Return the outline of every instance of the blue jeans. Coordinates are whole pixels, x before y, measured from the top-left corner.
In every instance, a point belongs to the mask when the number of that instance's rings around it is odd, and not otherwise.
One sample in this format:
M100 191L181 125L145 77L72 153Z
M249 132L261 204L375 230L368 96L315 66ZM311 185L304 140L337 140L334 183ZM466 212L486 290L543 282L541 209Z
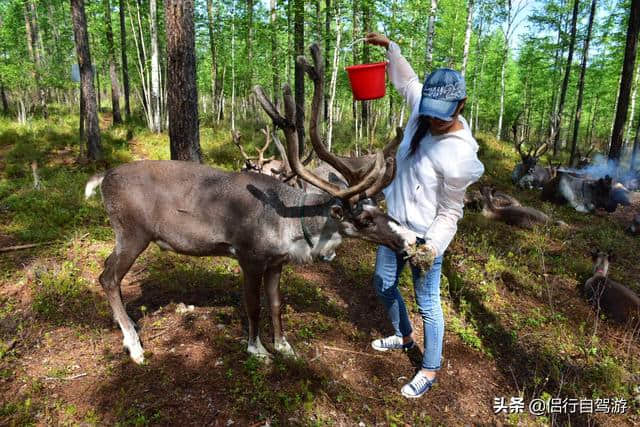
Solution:
M440 299L440 278L442 263L442 255L436 258L430 270L422 278L419 269L411 266L416 301L423 321L424 331L424 348L422 368L430 370L440 370L444 330L444 321ZM412 328L404 301L398 289L399 278L406 262L403 257L385 246L379 246L377 253L373 284L381 301L387 309L388 315L397 336L405 337L412 333Z

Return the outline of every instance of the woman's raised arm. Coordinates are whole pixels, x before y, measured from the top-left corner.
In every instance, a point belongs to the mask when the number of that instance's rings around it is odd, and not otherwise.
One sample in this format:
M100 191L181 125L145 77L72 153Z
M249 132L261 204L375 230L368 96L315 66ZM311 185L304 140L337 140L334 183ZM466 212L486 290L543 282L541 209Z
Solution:
M365 42L387 48L387 57L389 61L388 68L388 72L389 78L396 89L405 99L411 108L415 107L421 98L422 90L422 84L411 66L401 53L399 47L396 43L391 41L384 35L372 32L367 34Z

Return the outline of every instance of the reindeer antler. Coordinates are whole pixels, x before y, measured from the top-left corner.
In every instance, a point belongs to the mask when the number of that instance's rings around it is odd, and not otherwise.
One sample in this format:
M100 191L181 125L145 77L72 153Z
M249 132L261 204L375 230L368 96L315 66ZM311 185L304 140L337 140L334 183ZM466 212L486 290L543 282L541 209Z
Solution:
M323 101L323 89L322 84L324 71L322 58L317 44L313 44L310 48L315 67L310 66L304 57L299 57L298 60L314 83L314 94L312 102L312 112L310 117L309 132L313 147L320 158L328 163L341 173L349 183L349 188L343 189L319 177L312 172L306 169L300 161L297 131L295 124L295 105L289 84L284 84L283 91L285 114L284 118L266 96L263 89L259 86L254 87L254 91L258 100L275 125L284 131L287 143L287 157L293 172L308 182L349 203L354 203L358 198L370 197L390 182L395 171L395 159L389 156L385 161L385 153L382 149L372 156L375 160L367 163L367 171L363 174L354 170L344 157L336 156L327 151L320 138L318 131L318 120ZM388 144L387 152L394 151L401 139L401 132L392 143Z

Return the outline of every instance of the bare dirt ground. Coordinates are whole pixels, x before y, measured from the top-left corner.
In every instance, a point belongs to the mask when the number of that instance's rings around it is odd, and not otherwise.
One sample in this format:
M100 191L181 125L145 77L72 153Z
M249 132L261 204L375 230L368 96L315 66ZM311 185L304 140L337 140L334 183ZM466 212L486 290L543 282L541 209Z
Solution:
M6 318L1 325L3 334L17 334L12 346L16 357L1 363L0 367L11 371L0 383L0 393L9 400L28 394L40 409L36 416L36 423L46 425L67 420L96 419L105 424L140 419L151 424L226 425L232 420L238 425L252 425L264 419L281 424L305 425L315 418L336 424L406 422L464 425L474 420L500 424L500 418L492 415L492 397L517 393L510 383L496 368L495 362L464 345L456 335L446 332L444 362L438 385L423 399L409 402L399 394L399 388L415 372L410 359L403 353L376 354L369 345L371 339L390 332L384 314L369 283L355 283L345 279L340 267L329 264L295 267L288 275L298 278L296 286L318 286L318 306L297 296L287 304L285 317L286 330L302 361L298 362L279 359L266 367L259 366L246 377L245 331L239 279L233 269L212 290L203 284L177 283L169 287L154 283L159 274L144 271L144 262L139 261L123 283L123 297L128 303L128 310L138 321L144 346L150 357L147 366L135 366L121 349L121 332L111 324L101 291L95 284L91 285L89 299L96 305L78 313L67 313L71 317L58 326L44 321L29 311L33 296L29 290L41 261L31 266L29 254L13 254L15 262L25 265L23 282L13 285L3 282L0 297L14 302L13 315ZM251 402L253 392L258 400L271 401L270 393L293 408L286 419ZM354 241L342 246L340 257L352 257L354 251L371 250ZM192 312L177 313L178 303L195 305ZM269 342L270 327L264 314L263 342ZM295 399L302 399L309 411L297 408ZM413 320L420 337L420 323L413 312ZM156 263L167 263L159 253ZM14 330L19 325L29 325L21 331Z

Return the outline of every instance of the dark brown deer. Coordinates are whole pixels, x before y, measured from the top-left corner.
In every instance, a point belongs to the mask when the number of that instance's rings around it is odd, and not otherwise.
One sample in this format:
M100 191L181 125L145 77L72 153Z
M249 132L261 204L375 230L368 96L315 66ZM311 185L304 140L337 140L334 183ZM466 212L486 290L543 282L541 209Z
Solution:
M640 297L631 290L623 285L608 278L609 263L613 260L613 255L596 249L591 253L594 264L593 276L585 282L583 290L585 296L598 312L602 311L610 318L621 323L632 322L640 320Z
M119 166L89 179L84 194L90 196L97 186L101 187L104 205L115 233L115 249L105 262L105 268L99 278L124 337L122 342L135 363L144 362L143 350L133 322L127 314L121 298L120 282L138 257L152 241L164 249L191 256L223 256L236 258L243 272L244 282L244 298L249 320L248 352L263 357L270 356L259 339L260 289L264 282L270 304L275 350L288 355L295 354L283 333L280 315L281 304L279 282L283 265L290 262L311 262L315 260L332 260L336 247L347 237L364 239L402 251L417 240L415 234L401 226L371 202L370 198L391 182L395 171L395 150L380 151L366 159L347 159L324 152L324 160L341 172L348 181L348 188L336 186L307 170L298 157L297 130L295 126L295 106L290 87L286 84L283 88L286 116L275 116L274 120L285 132L289 162L295 174L323 191L318 193L310 193L263 174L244 172L229 172L190 162L176 161L138 161ZM322 86L316 85L310 123L317 123L322 103ZM312 48L315 67L308 66L307 73L323 74L323 62L316 44ZM387 146L397 147L403 136L399 128L395 140ZM266 101L261 90L257 88L262 104ZM270 114L278 113L269 102ZM363 167L351 168L359 162ZM318 130L310 128L310 135Z

